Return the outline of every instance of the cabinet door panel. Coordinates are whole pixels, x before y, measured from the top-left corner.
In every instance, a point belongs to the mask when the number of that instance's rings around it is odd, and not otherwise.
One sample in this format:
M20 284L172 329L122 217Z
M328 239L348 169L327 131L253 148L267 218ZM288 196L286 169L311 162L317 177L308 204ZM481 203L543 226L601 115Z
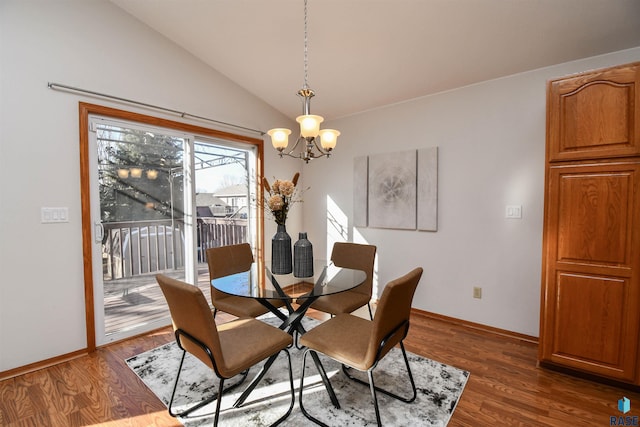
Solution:
M550 82L548 86L548 136L548 153L549 161L605 158L640 155L640 109L636 107L640 104L640 64L629 65Z
M629 245L627 244L629 203L633 201L631 197L633 173L627 172L615 173L608 171L603 173L594 173L584 174L580 173L560 174L558 180L559 190L558 229L558 261L577 262L592 264L629 265Z
M640 186L640 164L636 162L609 163L554 166L549 168L545 223L545 272L544 276L540 352L541 360L626 381L635 381L636 372L640 315L639 246L640 207L638 203Z
M624 362L620 356L625 354L625 336L627 332L625 299L629 292L629 280L607 277L589 276L558 272L555 300L555 308L556 314L552 360L580 367L584 364L597 364L602 373L620 375Z

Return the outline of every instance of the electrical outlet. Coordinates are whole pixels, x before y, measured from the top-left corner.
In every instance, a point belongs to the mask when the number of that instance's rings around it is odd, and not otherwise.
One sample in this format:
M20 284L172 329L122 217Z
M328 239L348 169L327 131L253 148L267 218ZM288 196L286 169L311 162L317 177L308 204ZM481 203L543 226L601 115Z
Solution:
M473 290L473 297L477 299L481 299L482 297L482 288L480 287L474 287Z

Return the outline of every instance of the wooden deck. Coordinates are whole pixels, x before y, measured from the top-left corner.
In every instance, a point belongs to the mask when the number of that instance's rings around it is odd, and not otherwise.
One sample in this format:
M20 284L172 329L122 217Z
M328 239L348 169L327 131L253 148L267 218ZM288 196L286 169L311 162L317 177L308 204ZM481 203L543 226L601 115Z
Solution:
M105 296L105 328L106 334L129 330L139 325L166 319L167 326L171 323L169 310L161 290L155 280L155 274L133 278L126 283L121 282L111 288ZM210 286L208 268L206 262L198 265L198 286L203 292L208 302L210 303ZM303 294L311 290L314 285L307 283L302 283L295 286L295 291L291 288L285 286L284 290L290 296L295 297ZM364 318L369 318L368 307L364 306L353 313ZM329 316L311 309L307 313L319 319L325 319ZM165 274L180 279L184 274L180 271ZM232 320L234 316L225 313L221 313L223 321ZM371 303L373 312L375 312L375 303Z
M151 274L129 279L122 279L105 285L105 297L104 301L105 313L105 331L107 335L120 331L129 330L139 325L167 318L167 324L170 324L169 310L162 292L155 279L155 275ZM198 268L198 285L209 301L210 290L208 268L206 264L200 264ZM178 278L182 277L183 272L165 273Z

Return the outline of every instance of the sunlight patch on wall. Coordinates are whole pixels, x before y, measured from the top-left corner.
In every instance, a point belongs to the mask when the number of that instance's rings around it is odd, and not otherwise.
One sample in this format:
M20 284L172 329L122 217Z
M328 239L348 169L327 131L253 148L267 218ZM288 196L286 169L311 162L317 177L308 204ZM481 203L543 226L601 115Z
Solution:
M326 227L327 231L326 259L330 259L332 249L335 242L346 242L351 241L355 243L370 244L356 227L352 227L352 234L350 238L349 229L350 224L348 216L345 213L329 195L327 195L326 205L327 209ZM376 255L373 278L373 288L372 299L378 300L378 256Z
M376 255L374 263L373 280L372 299L376 301L379 297L378 286L378 261L379 257L377 253ZM372 244L366 240L366 239L360 232L356 227L353 227L353 242L363 244Z
M332 249L335 242L345 242L349 241L349 223L347 215L344 212L328 194L327 196L327 220L326 224L327 234L326 259L330 259Z

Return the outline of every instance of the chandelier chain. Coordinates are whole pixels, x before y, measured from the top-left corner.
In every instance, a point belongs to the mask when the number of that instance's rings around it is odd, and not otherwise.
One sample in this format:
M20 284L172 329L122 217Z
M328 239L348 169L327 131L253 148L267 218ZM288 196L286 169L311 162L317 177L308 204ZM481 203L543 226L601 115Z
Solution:
M304 82L303 89L309 89L308 82L308 41L307 18L307 0L304 0Z

